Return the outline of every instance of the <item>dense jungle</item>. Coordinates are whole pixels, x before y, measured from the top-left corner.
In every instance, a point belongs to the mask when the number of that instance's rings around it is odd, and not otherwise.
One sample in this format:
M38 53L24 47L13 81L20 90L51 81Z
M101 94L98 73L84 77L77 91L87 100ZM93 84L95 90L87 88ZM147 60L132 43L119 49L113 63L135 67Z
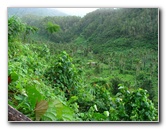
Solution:
M65 121L71 122L72 121L82 122L89 121L106 122L137 121L150 121L157 122L159 119L159 65L159 48L158 22L159 12L157 8L101 8L87 14L83 17L73 16L58 12L58 15L53 15L53 9L47 16L48 9L40 9L37 13L33 13L27 8L23 11L19 8L8 8L8 104L10 105L34 121L52 121L56 122Z

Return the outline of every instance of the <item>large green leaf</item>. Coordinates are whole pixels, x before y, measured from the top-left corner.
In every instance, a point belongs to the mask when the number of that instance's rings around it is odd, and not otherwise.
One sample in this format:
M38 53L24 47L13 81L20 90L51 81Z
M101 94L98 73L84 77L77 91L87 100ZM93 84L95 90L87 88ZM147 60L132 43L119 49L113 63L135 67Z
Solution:
M46 113L42 116L42 121L57 121L57 115L55 109L56 108L49 108Z
M48 110L46 112L42 117L42 120L49 121L70 121L74 120L73 115L74 117L74 113L73 110L69 107L63 104L60 100L56 99L51 101L50 100Z
M54 100L53 104L54 104L56 110L57 118L60 120L62 120L62 116L63 104L57 99L58 100Z
M63 105L58 99L54 99L56 100L53 100L49 102L49 106L46 112L42 117L42 120L47 121L56 121L62 117L62 111Z
M11 76L12 81L17 81L18 79L18 74L15 72L13 72L10 74Z
M70 121L74 120L74 116L73 118L74 115L74 112L73 111L70 107L66 106L63 106L62 113L62 119L65 121Z
M38 90L37 90L35 86L27 86L26 91L27 91L28 99L33 109L35 108L36 103L41 101L43 97L42 96Z
M57 121L57 111L56 110L54 101L50 101L49 104L48 108L46 112L42 117L41 120L46 121Z

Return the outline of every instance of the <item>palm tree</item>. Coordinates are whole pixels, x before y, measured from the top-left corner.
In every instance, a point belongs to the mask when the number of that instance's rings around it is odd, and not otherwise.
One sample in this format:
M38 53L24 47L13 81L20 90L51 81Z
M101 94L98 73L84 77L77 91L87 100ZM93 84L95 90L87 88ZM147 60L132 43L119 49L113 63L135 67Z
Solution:
M46 30L51 34L55 33L56 32L60 31L60 26L56 24L51 23L53 22L48 22L46 26ZM49 38L50 40L50 36L51 36L50 34Z

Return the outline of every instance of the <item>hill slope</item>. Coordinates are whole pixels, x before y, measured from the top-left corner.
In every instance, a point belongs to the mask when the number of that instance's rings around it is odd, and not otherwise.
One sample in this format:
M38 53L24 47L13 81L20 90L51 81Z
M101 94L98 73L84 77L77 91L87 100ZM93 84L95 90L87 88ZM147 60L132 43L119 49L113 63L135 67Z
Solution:
M87 15L81 20L79 30L81 31L85 38L87 38L91 41L96 43L107 42L111 39L114 38L124 37L131 38L131 37L137 39L150 37L155 39L157 37L158 29L158 9L156 8L128 8L122 9L124 8L116 9L105 8L103 9L99 9Z
M80 37L84 39L93 46L94 49L95 45L97 47L101 50L101 46L99 45L104 45L103 47L107 49L114 48L122 48L141 47L147 47L155 49L157 49L158 43L158 9L156 8L122 8L118 9L106 8L102 8L87 14L87 15L82 18L69 16L67 17L56 17L58 16L52 17L48 17L44 18L39 21L34 22L34 24L30 24L39 27L40 28L40 32L38 33L42 34L42 36L46 38L50 35L50 40L57 43L62 42L62 43L67 42L73 42L77 37L80 38ZM61 31L51 35L47 33L47 32L44 28L44 24L45 24L49 21L50 21L61 26ZM32 22L32 17L31 20ZM95 50L98 51L100 50Z
M31 14L41 16L66 16L68 15L60 11L54 9L46 8L8 8L8 15L9 17L13 15L15 15L21 17L21 16Z

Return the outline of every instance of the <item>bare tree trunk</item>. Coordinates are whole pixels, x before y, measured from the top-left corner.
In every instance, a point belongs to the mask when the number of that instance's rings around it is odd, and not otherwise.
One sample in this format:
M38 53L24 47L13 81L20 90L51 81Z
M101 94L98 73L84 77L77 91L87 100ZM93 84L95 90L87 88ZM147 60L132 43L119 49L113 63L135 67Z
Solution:
M8 106L8 121L33 121L31 119L27 117L23 114L15 109L9 105Z

